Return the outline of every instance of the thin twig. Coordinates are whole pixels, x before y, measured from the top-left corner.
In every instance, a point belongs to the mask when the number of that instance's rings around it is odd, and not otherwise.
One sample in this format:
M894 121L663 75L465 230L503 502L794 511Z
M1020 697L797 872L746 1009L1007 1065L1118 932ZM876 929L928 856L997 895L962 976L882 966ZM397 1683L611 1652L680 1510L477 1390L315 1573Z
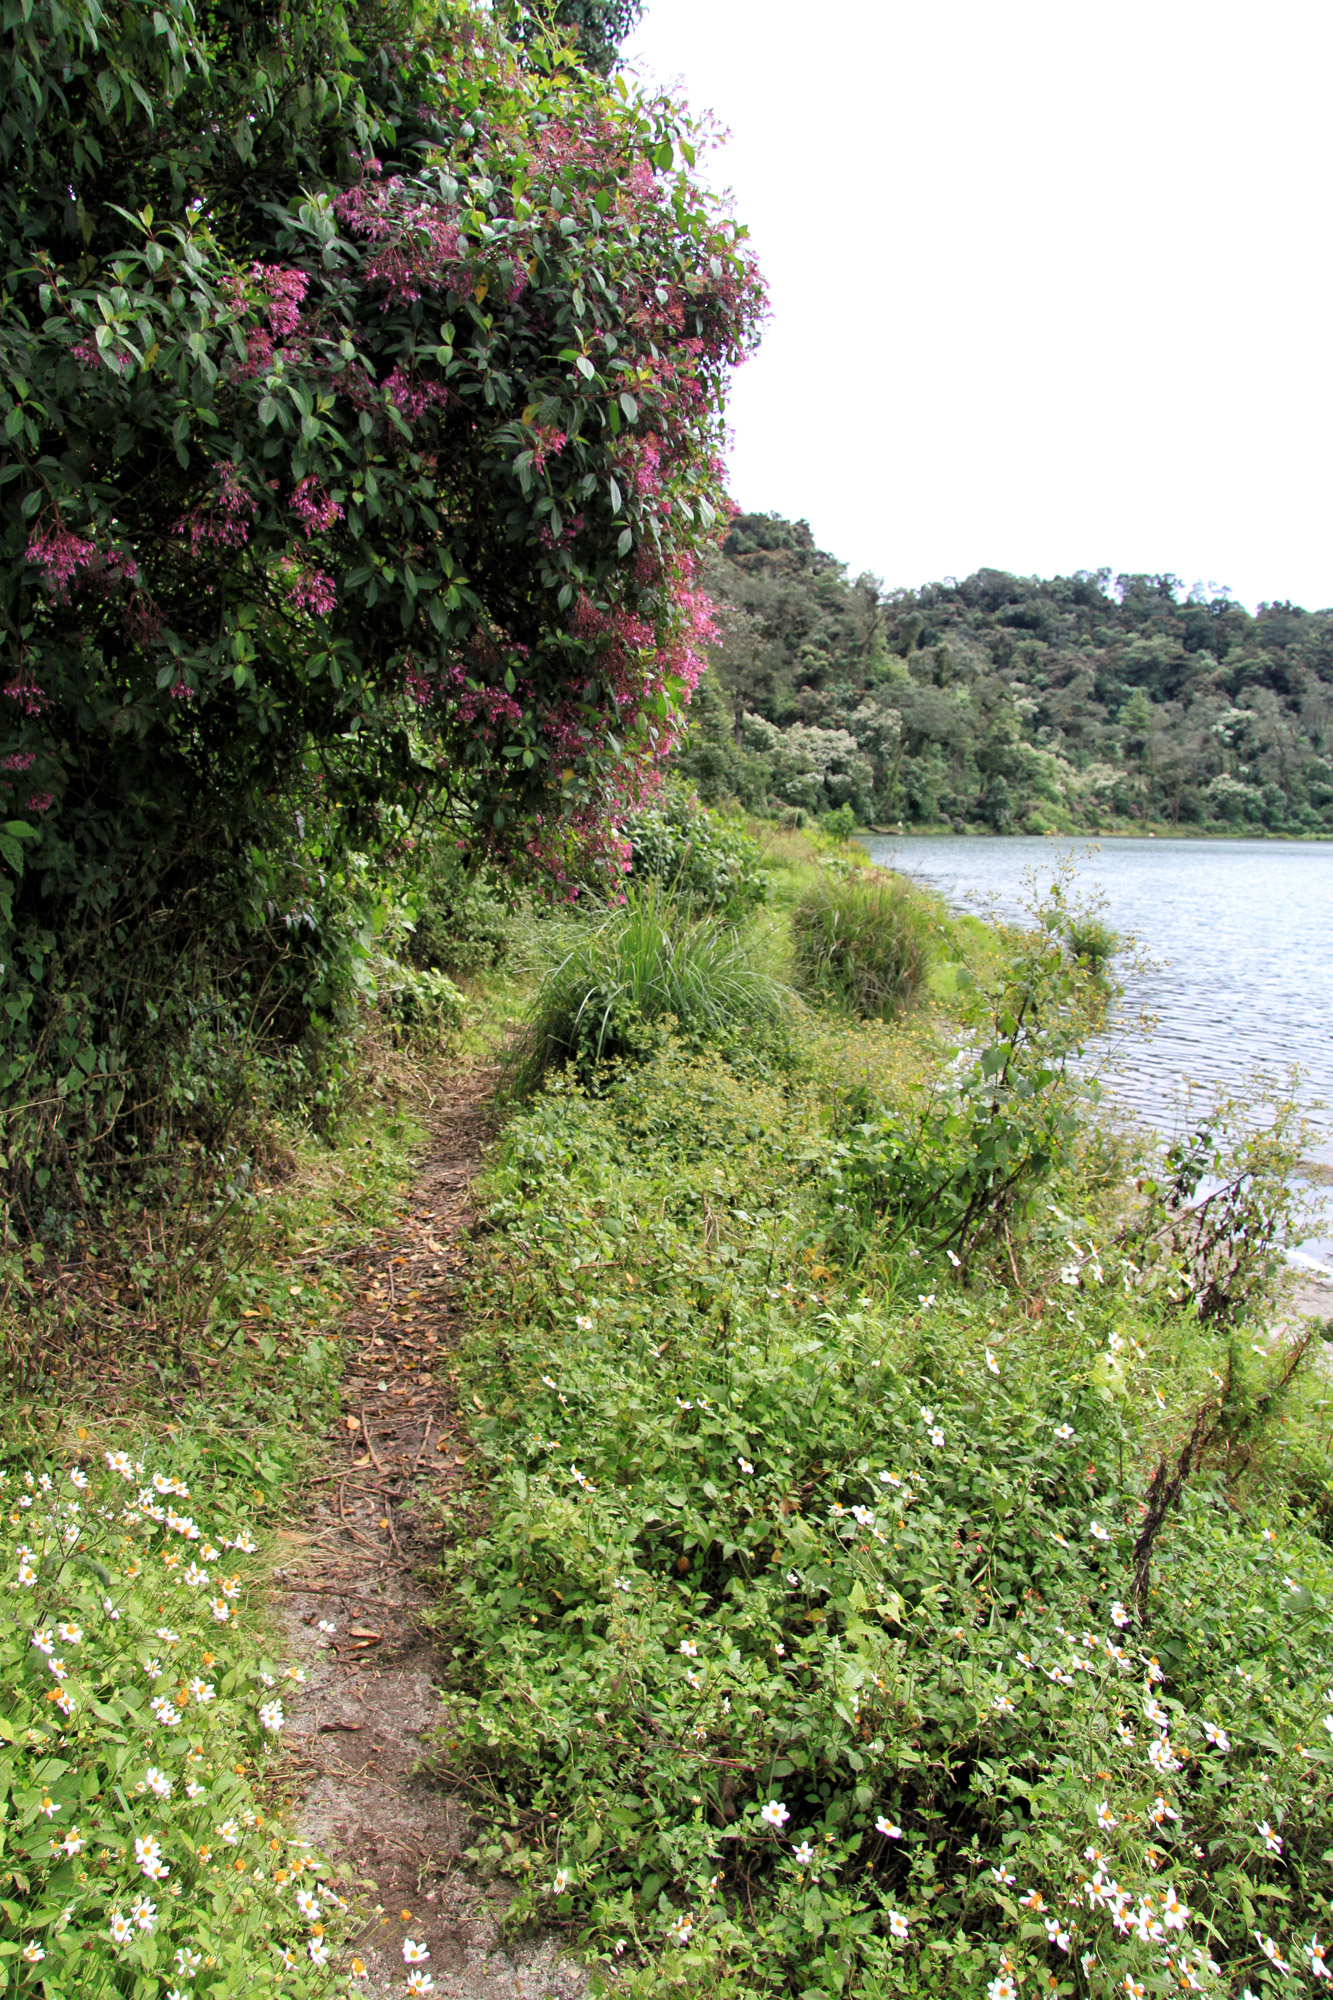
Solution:
M387 1476L387 1469L379 1458L374 1446L368 1426L365 1410L362 1406L361 1415L361 1425L368 1452L377 1469L382 1476Z
M361 1602L377 1606L381 1609L394 1610L398 1608L393 1602L382 1597L370 1596L354 1590L297 1582L274 1585L282 1594L303 1595L310 1594L337 1597L352 1602Z
M411 1470L414 1476L430 1438L433 1426L433 1414L428 1417L425 1433L413 1461Z

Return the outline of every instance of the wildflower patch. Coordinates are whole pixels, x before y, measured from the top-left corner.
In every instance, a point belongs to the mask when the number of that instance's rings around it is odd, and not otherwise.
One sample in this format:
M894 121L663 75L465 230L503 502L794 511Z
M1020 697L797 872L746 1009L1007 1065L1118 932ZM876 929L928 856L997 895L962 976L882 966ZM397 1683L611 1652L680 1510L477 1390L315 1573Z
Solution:
M118 1448L86 1462L10 1462L0 1473L0 1789L7 1892L0 1901L0 1993L43 1992L48 2000L120 1994L176 2000L225 2000L269 1990L308 2000L326 1991L347 1908L322 1859L289 1835L266 1804L265 1767L281 1743L284 1693L302 1674L265 1656L246 1608L257 1577L256 1542L229 1492L207 1493L165 1463Z
M1027 1243L1029 1299L905 1235L845 1259L824 1229L820 1174L831 1144L823 1100L797 1076L771 1081L674 1049L591 1098L562 1086L512 1122L493 1176L468 1365L488 1479L484 1517L470 1510L449 1562L438 1617L447 1645L447 1753L500 1823L484 1855L520 1883L517 1912L574 1924L637 1991L691 1979L719 1993L989 1994L1277 1991L1289 1968L1319 1982L1333 1925L1333 1696L1327 1644L1333 1569L1288 1468L1326 1466L1319 1401L1287 1400L1283 1450L1230 1484L1223 1459L1195 1474L1154 1544L1151 1582L1138 1592L1136 1554L1154 1460L1199 1397L1220 1396L1232 1434L1253 1440L1274 1403L1243 1343L1131 1285L1075 1158L1052 1192L1050 1240ZM1069 1210L1089 1243L1078 1288L1062 1284Z

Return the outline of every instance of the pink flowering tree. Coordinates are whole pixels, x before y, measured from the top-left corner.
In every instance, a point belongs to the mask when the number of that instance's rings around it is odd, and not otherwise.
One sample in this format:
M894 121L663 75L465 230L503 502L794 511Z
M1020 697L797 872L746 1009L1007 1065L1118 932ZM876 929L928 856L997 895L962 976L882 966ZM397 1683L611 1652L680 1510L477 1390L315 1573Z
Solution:
M317 807L327 842L371 840L387 818L442 814L463 844L574 879L616 859L615 818L650 791L679 731L710 621L697 570L724 506L719 457L727 374L755 341L763 295L740 232L692 178L692 131L674 104L604 82L549 40L503 37L496 13L448 0L430 15L309 6L270 30L258 9L214 15L205 40L187 0L101 15L40 0L13 46L9 102L28 107L0 133L0 211L10 288L0 326L0 803L6 922L60 939L81 913L158 906L254 848L285 802ZM17 90L20 65L41 91Z

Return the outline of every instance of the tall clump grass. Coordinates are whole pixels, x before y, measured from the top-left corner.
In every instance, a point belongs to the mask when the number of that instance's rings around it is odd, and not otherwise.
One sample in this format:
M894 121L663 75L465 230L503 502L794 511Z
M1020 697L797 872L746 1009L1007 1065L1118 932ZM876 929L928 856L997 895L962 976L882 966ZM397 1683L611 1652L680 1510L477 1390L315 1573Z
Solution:
M623 906L577 925L571 946L546 975L508 1067L508 1091L517 1098L531 1096L551 1070L572 1062L585 1078L608 1061L642 1058L653 1053L673 1030L698 1046L724 1042L742 1028L778 1028L786 1012L789 991L757 962L753 945L722 917L672 895L667 885L654 881L631 890Z
M904 878L879 869L826 875L808 890L793 912L792 931L797 982L810 997L842 1007L860 1016L889 1019L916 1001L930 974L935 928L928 906Z

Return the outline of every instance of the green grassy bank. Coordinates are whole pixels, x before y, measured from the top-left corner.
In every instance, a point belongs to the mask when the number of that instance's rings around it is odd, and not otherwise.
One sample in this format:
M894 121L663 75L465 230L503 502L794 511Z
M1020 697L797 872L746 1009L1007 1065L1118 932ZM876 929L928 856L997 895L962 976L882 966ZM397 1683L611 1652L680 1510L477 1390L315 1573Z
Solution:
M515 1918L556 1919L613 1970L618 1988L746 1994L1277 1991L1321 1966L1332 1879L1328 1398L1309 1349L1263 1331L1272 1261L1258 1254L1203 1322L1184 1251L1153 1258L1162 1205L1130 1143L1101 1128L1065 1068L1098 997L1067 952L1058 898L1027 936L1000 934L971 966L953 957L940 999L882 1023L796 1008L782 1032L747 1021L662 1041L611 1069L556 1074L510 1118L485 1185L464 1372L488 1478L456 1514L438 1602L448 1718L440 1757L477 1800L490 1829L477 1854L518 1883ZM773 958L817 857L792 847L768 922Z
M4 1860L0 1992L157 1999L344 1992L347 1885L290 1839L279 1758L285 1660L263 1616L265 1536L293 1516L337 1396L347 1257L404 1202L417 1133L411 1106L454 1063L504 1052L501 1131L480 1186L457 1379L483 1473L447 1514L436 1606L443 1722L430 1761L473 1805L477 1862L516 1888L509 1923L555 1923L618 1989L739 1995L1297 1992L1319 1977L1333 1881L1329 1419L1316 1345L1269 1327L1295 1134L1279 1124L1155 1162L1084 1095L1070 1063L1105 1006L1107 972L1059 875L1026 929L991 930L880 881L835 840L767 829L761 842L679 811L643 829L630 902L572 916L443 898L417 912L417 961L465 989L462 1025L406 1013L390 962L335 1124L256 1128L246 1176L197 1173L69 1224L57 1244L13 1253L6 1294ZM1206 1164L1232 1189L1206 1230L1182 1226L1181 1194ZM321 1930L292 1913L308 1871Z

